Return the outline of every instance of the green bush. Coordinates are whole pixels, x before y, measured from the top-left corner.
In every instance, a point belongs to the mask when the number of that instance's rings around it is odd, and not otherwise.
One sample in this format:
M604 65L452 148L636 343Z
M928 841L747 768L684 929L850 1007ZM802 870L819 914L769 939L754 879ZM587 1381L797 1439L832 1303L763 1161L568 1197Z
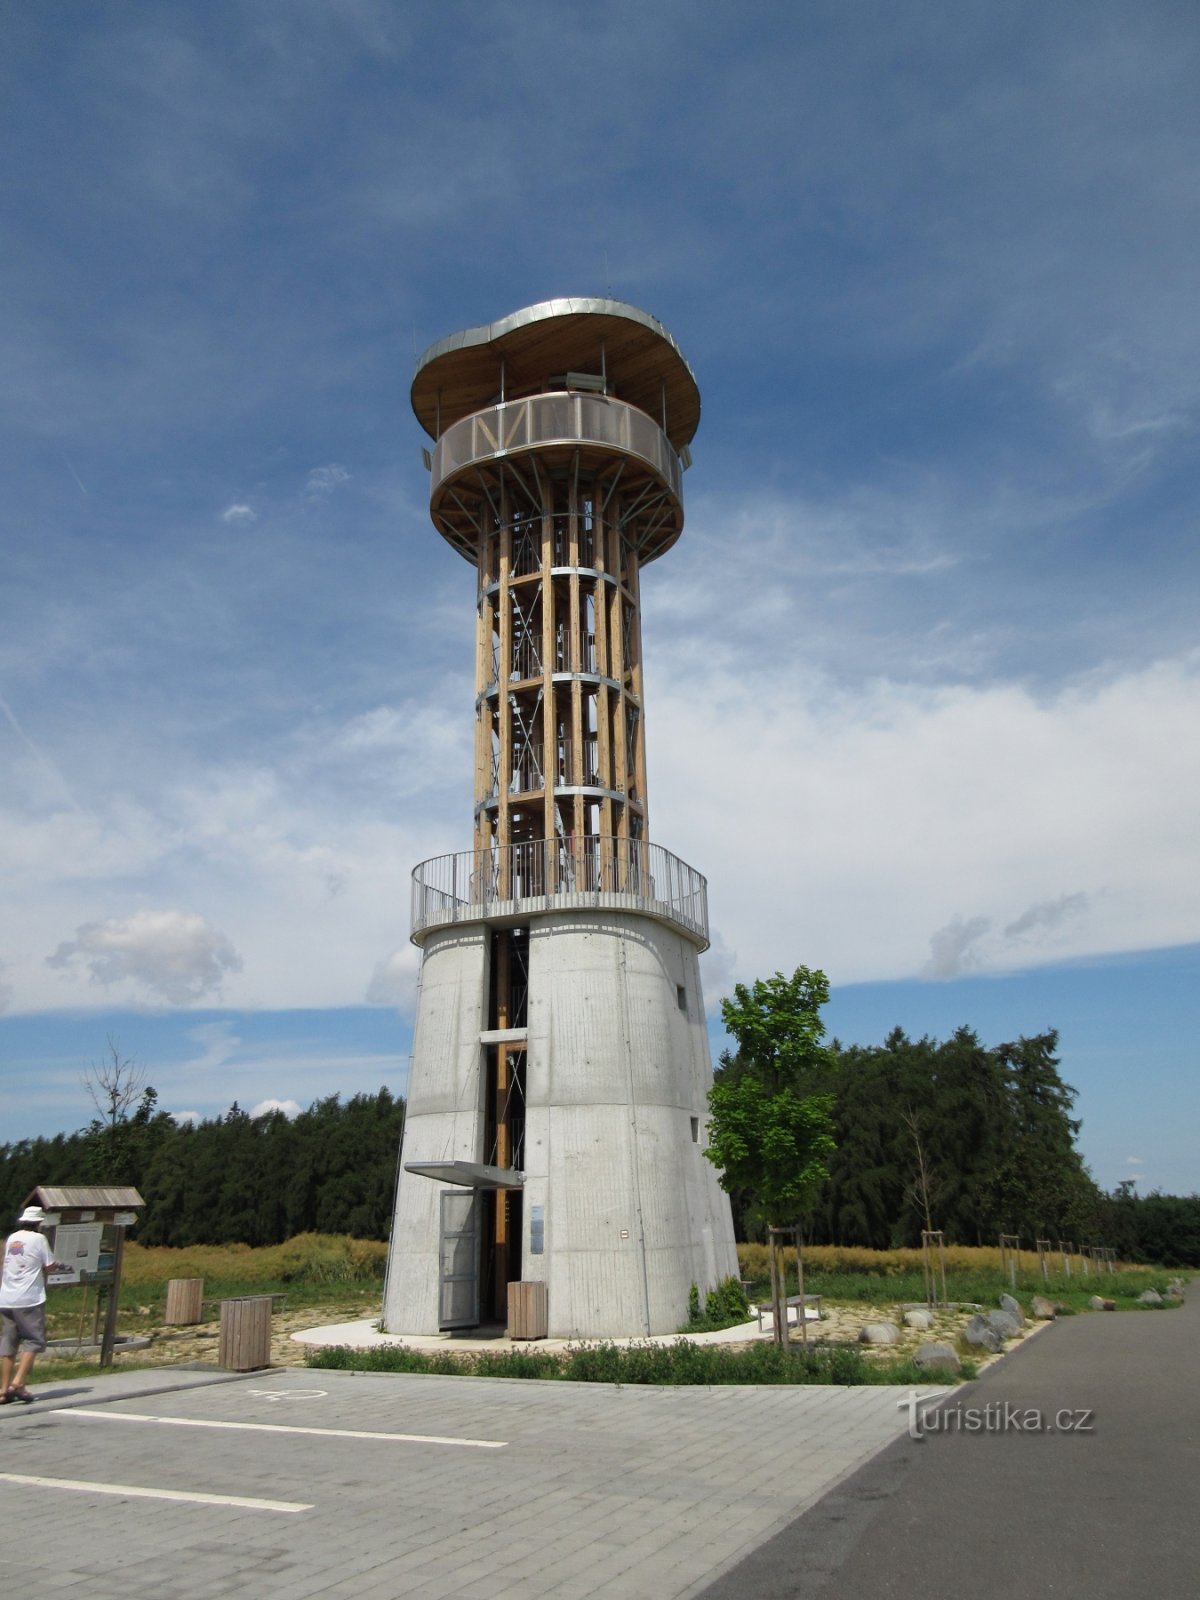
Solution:
M909 1362L872 1361L854 1346L832 1346L806 1350L760 1342L741 1350L680 1339L670 1344L638 1343L625 1347L606 1342L580 1344L562 1353L528 1350L485 1352L422 1352L395 1345L357 1352L344 1347L316 1350L307 1355L307 1364L312 1368L406 1373L412 1372L526 1379L533 1378L619 1385L677 1386L692 1385L920 1385L928 1379Z
M703 1308L701 1308L698 1287L693 1283L689 1292L688 1307L689 1314L688 1321L679 1331L683 1333L694 1333L718 1330L739 1325L749 1319L749 1305L740 1281L733 1277L728 1277L708 1291Z

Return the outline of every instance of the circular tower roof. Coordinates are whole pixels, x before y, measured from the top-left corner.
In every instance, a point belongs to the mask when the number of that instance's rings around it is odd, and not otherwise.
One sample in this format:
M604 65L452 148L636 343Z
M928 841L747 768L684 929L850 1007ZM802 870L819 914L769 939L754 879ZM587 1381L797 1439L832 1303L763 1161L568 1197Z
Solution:
M496 402L501 387L500 360L503 356L505 398L514 399L555 387L568 373L607 374L608 392L662 422L665 385L666 433L677 452L692 440L700 419L700 397L695 378L671 335L657 319L636 307L608 298L554 299L524 308L491 324L465 330L435 343L419 358L412 387L412 406L419 421L431 438L463 418Z

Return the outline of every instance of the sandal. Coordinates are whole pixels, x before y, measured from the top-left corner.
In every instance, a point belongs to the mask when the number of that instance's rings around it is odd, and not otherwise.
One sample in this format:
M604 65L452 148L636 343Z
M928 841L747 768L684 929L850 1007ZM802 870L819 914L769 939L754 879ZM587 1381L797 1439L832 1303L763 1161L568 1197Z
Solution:
M10 1402L15 1400L27 1404L33 1403L35 1397L30 1392L27 1388L14 1385L10 1387L6 1399Z

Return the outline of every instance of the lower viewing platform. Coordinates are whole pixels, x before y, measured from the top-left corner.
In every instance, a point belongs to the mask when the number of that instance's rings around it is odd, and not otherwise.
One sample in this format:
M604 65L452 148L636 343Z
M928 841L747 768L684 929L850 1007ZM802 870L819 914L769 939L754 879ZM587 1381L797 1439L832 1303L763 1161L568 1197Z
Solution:
M484 851L464 851L425 860L413 871L411 938L418 943L429 930L461 922L516 922L533 913L577 909L609 909L639 912L680 928L706 949L709 943L706 878L660 845L591 835L587 838L532 841Z

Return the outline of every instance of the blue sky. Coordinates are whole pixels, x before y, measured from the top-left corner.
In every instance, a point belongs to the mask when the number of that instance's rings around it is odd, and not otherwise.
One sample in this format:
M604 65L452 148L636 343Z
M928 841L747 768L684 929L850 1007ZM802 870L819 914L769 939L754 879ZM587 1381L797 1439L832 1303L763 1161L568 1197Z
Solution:
M0 1139L79 1126L90 1110L79 1076L113 1036L180 1114L404 1085L417 957L406 939L411 865L470 842L473 581L428 524L420 432L407 403L414 354L445 334L554 295L611 293L661 317L696 370L704 402L682 540L644 579L651 834L708 874L715 939L704 969L711 1010L733 981L805 963L831 975L830 1030L859 1043L974 1024L990 1043L1056 1025L1098 1181L1197 1190L1197 980L1200 976L1198 552L1200 17L1186 4L1048 6L824 4L399 5L370 0L3 6L0 127L8 168L0 265L4 575L0 601Z

